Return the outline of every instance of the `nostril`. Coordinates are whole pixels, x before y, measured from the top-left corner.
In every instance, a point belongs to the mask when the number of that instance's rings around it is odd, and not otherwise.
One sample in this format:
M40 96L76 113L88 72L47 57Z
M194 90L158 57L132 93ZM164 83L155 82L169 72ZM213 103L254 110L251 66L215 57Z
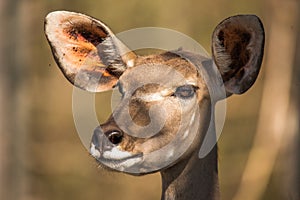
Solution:
M107 134L106 134L108 138L111 143L116 145L117 144L121 143L123 138L123 133L119 131L113 130L115 131L112 131Z

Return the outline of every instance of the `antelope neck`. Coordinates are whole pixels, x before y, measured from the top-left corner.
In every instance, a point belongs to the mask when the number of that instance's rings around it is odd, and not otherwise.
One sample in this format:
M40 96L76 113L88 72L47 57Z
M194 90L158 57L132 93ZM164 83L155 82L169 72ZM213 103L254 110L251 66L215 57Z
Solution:
M198 151L193 152L191 157L188 157L188 159L183 160L175 165L162 171L161 170L162 182L162 195L161 200L218 200L219 198L218 168L217 153L217 144L213 149L205 158L199 159L198 155Z

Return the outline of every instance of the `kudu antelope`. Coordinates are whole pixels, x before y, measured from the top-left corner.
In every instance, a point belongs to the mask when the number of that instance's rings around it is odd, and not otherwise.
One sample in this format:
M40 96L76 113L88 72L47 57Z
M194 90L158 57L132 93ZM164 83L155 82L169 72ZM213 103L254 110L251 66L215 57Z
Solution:
M162 177L162 199L177 200L208 199L219 199L217 148L215 144L206 157L200 159L198 155L201 145L208 130L214 106L216 102L234 94L241 94L247 91L255 82L261 66L264 48L264 31L263 26L259 18L253 15L238 15L227 18L217 26L212 35L212 59L205 55L197 55L183 49L165 52L154 55L138 56L117 39L110 29L102 22L82 14L63 11L57 11L49 14L45 21L45 31L55 59L62 72L71 83L82 89L97 92L106 91L118 86L122 99L107 122L96 128L92 137L90 152L97 161L107 169L115 171L120 171L135 175L147 174L159 171ZM224 94L220 95L220 88L224 88ZM217 66L217 71L212 70Z

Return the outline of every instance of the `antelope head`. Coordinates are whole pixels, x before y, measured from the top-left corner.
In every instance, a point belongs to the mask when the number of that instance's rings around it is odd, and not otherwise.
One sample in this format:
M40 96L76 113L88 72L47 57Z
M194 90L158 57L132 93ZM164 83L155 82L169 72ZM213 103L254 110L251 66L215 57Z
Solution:
M63 11L51 12L46 18L45 25L46 35L51 47L55 60L66 78L74 85L85 90L96 92L101 92L118 87L122 97L119 104L105 123L96 128L91 139L90 153L100 163L110 169L125 172L136 175L150 173L173 166L181 160L189 158L191 154L198 151L209 128L214 105L217 101L234 94L242 94L252 86L258 75L263 56L264 36L263 28L259 18L253 15L240 15L227 18L218 25L212 35L212 58L205 55L198 55L181 49L153 55L139 56L125 46L104 23L88 16L81 14Z

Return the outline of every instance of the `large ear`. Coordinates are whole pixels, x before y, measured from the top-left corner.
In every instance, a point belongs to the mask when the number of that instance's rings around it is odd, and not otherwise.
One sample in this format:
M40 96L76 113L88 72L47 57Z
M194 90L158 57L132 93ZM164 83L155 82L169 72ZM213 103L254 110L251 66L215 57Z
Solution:
M47 15L45 22L45 33L51 47L55 59L62 72L69 81L76 86L89 91L103 91L111 89L116 83L118 79L128 66L133 66L136 55L128 50L125 45L120 42L105 24L88 16L82 14L64 11L56 11Z
M264 31L263 24L257 16L253 15L239 15L230 17L221 22L216 28L212 37L212 48L213 58L222 76L228 95L233 94L240 94L246 92L254 83L259 72L262 61L264 50Z

